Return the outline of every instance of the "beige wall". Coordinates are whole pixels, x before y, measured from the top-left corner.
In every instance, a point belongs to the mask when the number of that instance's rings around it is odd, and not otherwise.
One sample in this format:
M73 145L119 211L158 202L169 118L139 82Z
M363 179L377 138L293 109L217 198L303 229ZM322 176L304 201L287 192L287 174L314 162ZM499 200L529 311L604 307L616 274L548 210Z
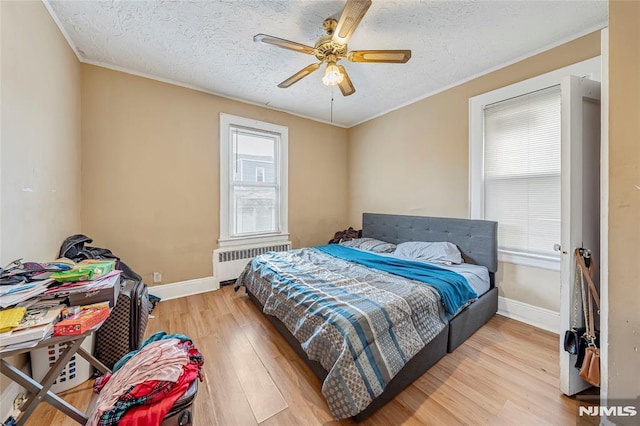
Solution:
M94 239L94 244L110 248L150 283L153 271L162 272L164 284L212 275L212 251L216 248L219 235L219 115L222 112L289 126L289 229L294 247L314 245L327 242L336 230L345 228L347 212L347 130L275 111L144 78L89 65L82 65L82 166L82 231Z
M469 98L574 63L600 55L600 34L596 32L420 101L355 127L349 130L349 219L351 224L360 226L362 212L373 212L455 217L468 217L468 106ZM555 311L559 311L559 273L501 264L498 279L499 295Z
M80 231L79 174L80 170L80 67L76 58L41 2L15 2L1 1L0 6L0 51L1 128L0 161L0 266L18 258L45 261L55 259L62 240L67 236ZM1 375L0 390L6 388L6 377Z
M640 190L640 29L640 2L627 2L611 1L609 5L609 150L609 265L608 288L609 329L608 338L609 349L608 362L608 398L638 398L640 394ZM629 424L637 424L637 420L630 419Z
M55 258L63 238L80 230L79 194L80 150L80 64L41 2L6 2L2 1L2 52L1 63L2 114L1 177L2 183L1 254L0 263L4 264L18 257L35 260L49 260Z

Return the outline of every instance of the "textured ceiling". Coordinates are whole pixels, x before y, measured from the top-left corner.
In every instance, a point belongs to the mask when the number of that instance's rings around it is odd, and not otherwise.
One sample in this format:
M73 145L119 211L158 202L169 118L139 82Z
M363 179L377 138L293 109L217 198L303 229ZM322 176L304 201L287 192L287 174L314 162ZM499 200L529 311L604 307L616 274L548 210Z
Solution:
M326 17L339 16L345 1L300 0L152 1L46 1L55 18L63 28L82 61L111 67L175 82L224 96L267 106L323 121L331 121L331 89L321 83L322 69L286 89L277 88L277 84L304 67L317 61L312 56L253 42L254 34L264 33L310 45L322 34L321 24ZM343 97L338 89L334 89L333 123L349 127L540 50L606 26L607 18L607 1L458 1L374 0L349 43L349 50L376 49L412 49L412 59L406 64L367 64L342 61L357 91L351 97Z

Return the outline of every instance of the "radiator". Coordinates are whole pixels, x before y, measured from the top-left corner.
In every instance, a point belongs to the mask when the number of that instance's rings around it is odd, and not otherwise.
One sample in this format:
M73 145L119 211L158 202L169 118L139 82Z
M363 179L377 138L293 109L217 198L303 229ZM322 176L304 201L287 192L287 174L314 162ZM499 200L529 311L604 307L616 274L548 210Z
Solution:
M218 284L237 279L242 271L252 258L261 254L271 251L286 251L291 249L291 242L287 241L282 243L263 245L241 246L219 248L213 251L213 266L215 278Z

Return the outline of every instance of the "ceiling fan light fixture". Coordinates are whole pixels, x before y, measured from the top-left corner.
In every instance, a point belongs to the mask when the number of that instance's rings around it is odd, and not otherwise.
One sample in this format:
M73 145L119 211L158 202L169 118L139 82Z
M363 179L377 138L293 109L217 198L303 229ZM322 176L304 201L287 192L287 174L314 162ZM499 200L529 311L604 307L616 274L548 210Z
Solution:
M322 79L323 83L328 86L333 86L338 85L344 80L344 76L340 70L337 66L335 62L328 62L325 73Z
M324 20L323 27L326 33L317 40L313 47L311 46L264 34L258 34L254 36L254 41L261 43L269 44L282 48L314 56L319 62L307 66L279 84L279 88L287 88L294 84L326 64L325 72L321 82L328 86L338 86L343 96L350 96L356 91L347 71L342 65L336 65L339 60L345 59L351 62L374 63L406 63L411 57L411 50L370 50L348 51L348 44L349 40L372 3L372 0L346 0L345 6L338 20L331 17Z

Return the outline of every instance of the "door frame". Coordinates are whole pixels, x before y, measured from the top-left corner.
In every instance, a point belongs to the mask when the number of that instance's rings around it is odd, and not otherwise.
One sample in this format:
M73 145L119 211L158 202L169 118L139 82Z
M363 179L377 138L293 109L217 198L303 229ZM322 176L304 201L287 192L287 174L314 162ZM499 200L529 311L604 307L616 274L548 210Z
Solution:
M600 314L600 333L602 342L600 350L600 368L601 372L600 395L600 405L605 405L608 394L608 331L609 327L608 272L608 248L609 208L609 81L609 32L607 27L601 31L601 141L600 164L600 297L601 301ZM602 424L610 424L604 415L601 419Z

